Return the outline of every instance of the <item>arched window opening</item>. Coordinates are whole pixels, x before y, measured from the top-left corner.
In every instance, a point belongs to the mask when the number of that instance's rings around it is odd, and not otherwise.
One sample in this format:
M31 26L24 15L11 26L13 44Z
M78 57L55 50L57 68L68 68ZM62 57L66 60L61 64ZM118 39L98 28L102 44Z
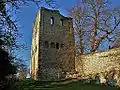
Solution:
M60 19L60 25L63 26L63 19Z
M50 24L53 25L54 23L54 17L51 17L50 20Z

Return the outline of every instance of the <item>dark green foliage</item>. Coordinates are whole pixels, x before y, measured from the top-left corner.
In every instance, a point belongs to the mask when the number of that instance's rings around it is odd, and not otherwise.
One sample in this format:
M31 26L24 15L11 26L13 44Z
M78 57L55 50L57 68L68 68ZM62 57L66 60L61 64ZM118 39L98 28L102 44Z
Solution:
M9 78L6 77L10 75L16 74L16 66L14 66L11 62L12 60L10 59L12 59L8 52L3 49L0 47L0 90L2 89L6 90L13 82L14 79L9 80L11 79ZM1 40L0 41L0 46L3 45L4 42Z
M15 74L16 72L16 67L12 65L9 59L9 56L7 52L0 48L0 80L4 79L6 75L7 76L9 74Z

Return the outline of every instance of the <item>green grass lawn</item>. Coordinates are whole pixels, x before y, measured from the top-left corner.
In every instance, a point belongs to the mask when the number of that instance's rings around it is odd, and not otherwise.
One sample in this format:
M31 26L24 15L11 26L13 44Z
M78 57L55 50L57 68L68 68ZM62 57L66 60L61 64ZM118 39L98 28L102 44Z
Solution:
M68 83L64 83L68 81L59 81L55 82L51 81L43 81L45 82L41 81L28 80L24 80L26 81L23 81L16 83L17 84L10 89L11 90L120 90L120 89L113 87L103 85L91 84L83 84L83 81L73 81Z

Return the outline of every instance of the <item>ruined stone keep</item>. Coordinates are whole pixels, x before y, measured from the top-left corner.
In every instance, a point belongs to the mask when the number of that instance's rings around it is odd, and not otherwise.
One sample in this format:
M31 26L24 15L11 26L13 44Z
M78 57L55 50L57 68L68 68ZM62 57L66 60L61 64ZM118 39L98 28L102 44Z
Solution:
M71 73L72 72L77 72L82 76L94 75L99 74L103 77L110 74L112 72L117 80L117 85L119 85L120 87L120 47L111 49L103 52L101 52L79 55L80 56L75 56L75 45L73 25L72 18L66 17L60 14L58 10L53 10L47 9L42 7L38 12L33 27L32 43L31 50L31 67L30 71L31 73L31 77L36 80L57 80L65 77L63 76L66 75L67 72ZM106 73L107 71L107 75Z
M73 25L72 18L66 17L60 14L58 10L52 10L41 7L42 8L38 11L33 27L32 37L31 56L31 70L30 68L31 76L32 78L38 80L53 80L62 78L63 74L63 73L76 71L75 70L75 49L74 40L73 29Z

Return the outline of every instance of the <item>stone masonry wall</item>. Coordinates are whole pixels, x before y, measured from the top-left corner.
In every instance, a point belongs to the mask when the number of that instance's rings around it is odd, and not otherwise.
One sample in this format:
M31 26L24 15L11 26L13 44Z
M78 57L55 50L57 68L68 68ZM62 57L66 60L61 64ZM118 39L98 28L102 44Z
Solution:
M107 51L94 53L81 55L78 57L76 57L75 63L76 71L77 71L82 74L86 75L100 73L113 70L118 70L119 72L120 68L120 47L118 48L111 49Z

